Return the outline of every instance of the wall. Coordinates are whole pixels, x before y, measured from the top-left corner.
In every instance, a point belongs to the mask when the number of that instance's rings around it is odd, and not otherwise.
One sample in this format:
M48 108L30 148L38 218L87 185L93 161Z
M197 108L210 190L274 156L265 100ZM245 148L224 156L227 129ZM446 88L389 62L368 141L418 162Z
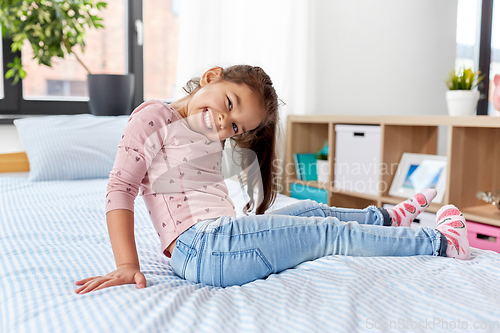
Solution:
M0 125L0 154L6 153L12 153L25 151L25 150L20 140L16 129L14 125Z
M313 96L305 111L320 114L396 114L400 115L439 114L447 114L444 96L446 89L443 80L455 64L457 0L312 0L310 18L311 22L309 34L311 38L309 56L313 60L308 63L307 88L306 96ZM16 134L14 125L1 125L0 130L0 154L24 150ZM440 131L439 147L438 152L444 155L446 134Z
M456 32L457 0L318 0L315 7L316 55L317 72L315 85L316 91L316 114L384 114L413 115L446 114L445 94L446 88L444 81L449 71L454 68L456 48Z

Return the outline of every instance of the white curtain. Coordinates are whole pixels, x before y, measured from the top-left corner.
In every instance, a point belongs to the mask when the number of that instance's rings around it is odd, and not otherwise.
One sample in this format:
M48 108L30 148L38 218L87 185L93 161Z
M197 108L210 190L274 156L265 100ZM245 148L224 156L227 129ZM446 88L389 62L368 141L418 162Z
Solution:
M271 78L279 96L286 105L280 108L280 115L284 126L287 114L305 114L313 112L315 103L311 102L314 88L314 64L312 60L314 48L309 18L313 1L298 0L183 0L180 21L178 67L176 89L176 98L183 96L182 88L191 77L198 76L211 67L218 66L224 67L237 64L247 64L262 67Z

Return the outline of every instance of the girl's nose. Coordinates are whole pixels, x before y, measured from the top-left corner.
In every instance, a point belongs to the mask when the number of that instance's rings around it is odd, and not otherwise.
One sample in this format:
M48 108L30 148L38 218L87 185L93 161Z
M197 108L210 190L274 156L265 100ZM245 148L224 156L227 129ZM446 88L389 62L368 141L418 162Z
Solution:
M222 113L219 113L217 117L218 117L218 127L222 130L226 128L227 117Z
M216 117L217 121L218 119L218 124L216 124L219 140L224 140L231 137L232 135L230 122L230 118L225 114L223 113L219 113Z

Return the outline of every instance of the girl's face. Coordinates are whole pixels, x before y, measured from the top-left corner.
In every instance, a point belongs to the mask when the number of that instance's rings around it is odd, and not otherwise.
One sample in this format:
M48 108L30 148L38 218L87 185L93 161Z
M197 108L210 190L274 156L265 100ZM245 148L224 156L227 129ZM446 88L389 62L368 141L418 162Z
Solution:
M204 135L212 141L223 140L256 128L263 122L265 116L265 112L259 101L259 96L247 86L243 84L238 84L220 79L221 69L216 68L206 72L203 76L200 81L201 88L191 96L186 106L179 111L187 121L192 130Z

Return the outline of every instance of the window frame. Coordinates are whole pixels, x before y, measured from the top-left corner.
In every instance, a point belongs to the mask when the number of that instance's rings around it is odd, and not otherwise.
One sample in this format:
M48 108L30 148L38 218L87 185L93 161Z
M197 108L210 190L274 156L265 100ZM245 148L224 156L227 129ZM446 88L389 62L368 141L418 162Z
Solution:
M478 67L482 74L485 74L484 79L479 83L478 88L481 97L478 103L477 111L476 115L488 115L488 111L489 103L488 98L489 94L491 54L492 48L491 48L493 8L493 0L482 0L480 33L479 52L479 63Z
M70 115L75 114L90 113L88 101L70 100L57 100L23 99L23 83L21 79L16 85L12 85L13 78L7 80L3 76L4 83L4 98L0 100L0 124L12 124L14 119L30 116L43 115ZM135 26L136 21L142 22L142 12L143 0L128 0L126 3L126 47L128 51L128 57L126 65L128 73L133 73L135 77L135 81L133 105L134 108L143 102L143 46L137 44L138 36ZM20 56L20 52L12 53L11 48L12 41L7 39L2 39L3 63L4 73L8 70L7 63L12 62L15 56Z

